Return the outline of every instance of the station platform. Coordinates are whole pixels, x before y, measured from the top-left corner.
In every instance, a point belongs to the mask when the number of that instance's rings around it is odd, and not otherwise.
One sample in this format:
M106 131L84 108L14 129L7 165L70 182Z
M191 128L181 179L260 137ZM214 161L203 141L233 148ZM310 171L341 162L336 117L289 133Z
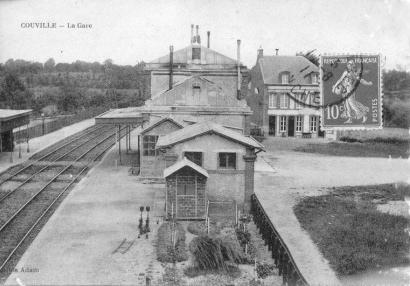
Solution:
M47 134L43 136L34 138L29 140L29 154L27 151L27 143L16 144L15 149L12 155L8 152L0 153L0 172L2 172L10 167L24 162L30 158L33 154L55 143L64 138L74 134L87 128L95 124L95 120L96 119L92 118L63 128L54 132ZM19 158L19 150L21 147L21 158ZM13 162L10 161L10 157L12 157Z
M68 195L24 254L15 268L18 271L11 273L4 285L19 285L19 282L26 285L145 285L148 275L152 281L161 279L164 269L156 259L156 236L157 230L161 224L165 200L165 186L161 184L142 184L137 176L128 175L137 150L138 129L131 132L131 150L127 153L125 149L125 136L122 140L122 165L117 167L118 151L118 144L109 151L98 165L89 172L86 176ZM141 214L140 206L150 206L150 234L139 237L138 225ZM144 225L148 213L144 211L143 215ZM124 241L128 249L120 246ZM28 272L23 269L33 270Z

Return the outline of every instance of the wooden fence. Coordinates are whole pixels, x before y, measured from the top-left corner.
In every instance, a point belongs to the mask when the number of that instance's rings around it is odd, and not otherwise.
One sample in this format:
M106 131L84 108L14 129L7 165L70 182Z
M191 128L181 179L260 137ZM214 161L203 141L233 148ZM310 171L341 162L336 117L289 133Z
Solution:
M291 286L297 285L309 285L308 283L299 270L290 252L285 243L273 225L259 201L254 193L251 198L251 210L255 222L265 242L268 246L269 251L271 251L276 266L279 270L279 275L283 276L283 284Z
M13 132L14 137L14 141L19 142L26 142L28 137L30 139L37 137L53 132L62 128L82 121L88 119L95 117L100 114L110 109L106 107L99 107L97 108L91 108L77 113L73 115L67 115L63 117L60 117L52 121L46 122L44 124L40 124L23 129L19 131Z

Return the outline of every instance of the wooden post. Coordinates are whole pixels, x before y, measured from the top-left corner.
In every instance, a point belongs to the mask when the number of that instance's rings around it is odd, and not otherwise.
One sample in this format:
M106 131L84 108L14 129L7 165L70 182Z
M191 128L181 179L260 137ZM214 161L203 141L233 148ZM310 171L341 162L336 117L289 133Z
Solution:
M130 152L132 150L131 147L131 125L129 125L129 145L128 143L129 147Z
M13 143L14 143L12 130L11 129L10 136L10 163L13 163Z
M127 142L125 142L126 152L128 155L128 138L129 134L128 131L128 127L127 124L125 129L126 131L125 141Z
M21 134L20 125L19 128L19 158L21 158Z
M121 165L122 164L121 159L121 135L120 133L121 129L121 125L118 125L118 140L119 146L118 144L119 148L118 150L119 154L118 152L119 156L119 165Z
M27 124L26 132L27 146L27 153L31 152L30 151L29 144L29 124Z

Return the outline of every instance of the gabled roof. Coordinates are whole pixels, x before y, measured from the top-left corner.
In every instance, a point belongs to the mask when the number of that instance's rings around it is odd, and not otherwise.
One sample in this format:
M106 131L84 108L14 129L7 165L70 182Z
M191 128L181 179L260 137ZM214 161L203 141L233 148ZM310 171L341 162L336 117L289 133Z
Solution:
M161 118L158 120L156 120L151 123L145 128L141 131L140 135L144 134L155 127L166 121L169 121L173 123L178 126L178 127L183 128L185 124L181 122L177 119L172 116L173 115L168 115L168 116Z
M241 101L234 97L227 94L217 85L205 77L196 75L195 76L191 76L175 84L172 89L159 92L152 96L153 97L145 102L145 106L185 106L211 106L230 107L249 108L245 102ZM188 84L191 82L195 82L200 83L204 92L201 92L198 98L196 98L191 95L188 96L188 87L193 88Z
M280 77L280 73L285 72L289 72L292 78L289 80L293 80L290 84L294 85L297 84L305 85L303 84L310 84L305 76L313 72L317 73L319 72L319 68L309 61L309 60L302 56L264 56L258 60L261 68L264 84L281 84Z
M196 171L204 176L209 178L208 172L205 169L184 157L183 159L177 162L164 170L164 176L165 178L168 177L177 171L185 167L189 167Z
M210 133L214 133L233 141L237 142L241 144L249 147L253 147L264 151L264 146L257 141L250 137L240 134L236 131L230 130L212 122L206 121L188 126L180 130L178 130L164 136L159 137L158 142L157 140L156 148L161 148L173 145L177 143L189 140L202 135Z
M219 53L206 47L201 45L193 44L195 45L190 45L186 47L173 52L173 64L186 64L192 61L192 48L201 48L201 60L203 61L208 65L237 65L237 60L233 59ZM151 61L147 64L164 64L169 63L169 54L166 55Z

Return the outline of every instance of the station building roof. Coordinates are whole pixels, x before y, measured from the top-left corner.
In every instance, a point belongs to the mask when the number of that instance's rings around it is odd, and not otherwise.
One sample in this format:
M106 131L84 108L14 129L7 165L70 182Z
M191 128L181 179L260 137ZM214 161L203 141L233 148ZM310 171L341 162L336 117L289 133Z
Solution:
M264 146L250 136L245 136L235 131L226 128L222 126L209 121L205 121L194 124L160 137L159 138L156 145L156 148L164 148L176 144L180 142L186 141L199 136L211 133L217 134L230 140L235 141L239 143L248 147L258 148L256 149L264 150Z
M179 170L185 167L189 167L202 175L208 178L209 178L208 172L205 169L184 157L183 159L177 162L164 170L164 177L166 178L170 176Z

